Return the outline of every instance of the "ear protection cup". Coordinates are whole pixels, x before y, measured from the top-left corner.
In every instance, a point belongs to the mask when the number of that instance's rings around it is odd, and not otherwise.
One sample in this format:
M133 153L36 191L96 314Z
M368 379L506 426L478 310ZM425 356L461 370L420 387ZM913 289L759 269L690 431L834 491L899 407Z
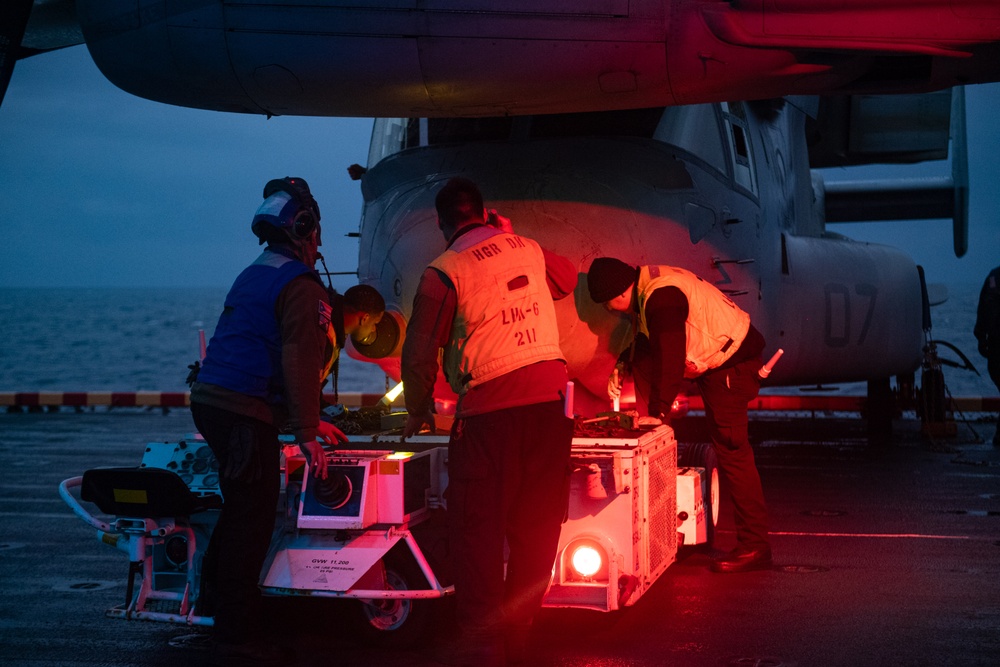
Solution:
M295 237L300 239L308 237L316 228L316 219L310 210L303 208L294 216L290 231Z
M263 192L264 200L279 191L284 192L293 198L300 206L300 210L293 219L290 231L296 238L305 238L313 231L320 220L320 213L318 205L313 197L305 180L297 177L286 177L282 179L273 179L265 184Z

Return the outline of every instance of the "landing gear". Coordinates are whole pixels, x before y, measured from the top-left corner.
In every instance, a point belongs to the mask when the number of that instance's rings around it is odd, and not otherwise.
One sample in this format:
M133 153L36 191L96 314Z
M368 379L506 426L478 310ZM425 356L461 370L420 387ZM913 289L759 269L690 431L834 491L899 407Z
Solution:
M889 444L892 438L892 422L896 412L895 399L890 382L890 378L886 377L867 381L867 410L868 438L869 444L883 446Z

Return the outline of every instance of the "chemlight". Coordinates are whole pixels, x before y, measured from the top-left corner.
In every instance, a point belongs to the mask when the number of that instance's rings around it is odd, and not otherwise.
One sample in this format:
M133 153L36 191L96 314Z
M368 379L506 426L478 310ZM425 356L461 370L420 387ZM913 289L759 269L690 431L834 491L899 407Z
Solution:
M402 392L404 387L402 382L399 382L396 386L391 389L385 394L381 400L382 403L387 404L392 403Z

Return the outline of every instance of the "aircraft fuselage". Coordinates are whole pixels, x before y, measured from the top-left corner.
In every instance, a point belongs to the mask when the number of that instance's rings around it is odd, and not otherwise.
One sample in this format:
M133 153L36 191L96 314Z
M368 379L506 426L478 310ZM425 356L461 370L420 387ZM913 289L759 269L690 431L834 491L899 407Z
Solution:
M778 385L867 380L912 372L919 365L922 343L920 281L913 261L894 249L825 234L806 155L802 111L792 104L755 105L736 103L607 113L503 119L428 120L380 119L373 134L373 161L362 182L364 201L358 278L379 288L403 331L420 273L446 246L436 222L433 199L440 184L461 174L480 184L488 205L512 220L515 231L572 260L581 279L573 298L557 302L561 344L573 379L590 393L596 408L606 408L604 396L608 374L630 339L630 322L589 300L585 273L595 256L615 256L633 264L667 264L686 267L716 285L746 311L768 340L767 355L782 347L786 353L769 380ZM377 361L392 377L398 377L399 348ZM438 394L449 393L442 380Z

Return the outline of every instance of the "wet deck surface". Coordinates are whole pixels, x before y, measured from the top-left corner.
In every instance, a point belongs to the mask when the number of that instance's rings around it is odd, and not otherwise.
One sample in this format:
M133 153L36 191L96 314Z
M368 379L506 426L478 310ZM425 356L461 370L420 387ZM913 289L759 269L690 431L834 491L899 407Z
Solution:
M990 443L997 424L989 419L958 424L956 437L927 441L914 421L897 421L891 446L868 447L863 421L801 417L755 422L752 430L771 516L775 565L770 571L724 576L707 571L707 553L685 553L635 606L610 614L572 610L543 610L530 643L532 664L570 666L672 665L698 667L742 666L995 665L1000 652L1000 450ZM124 600L127 556L98 543L91 528L74 516L57 494L58 483L94 466L137 465L146 441L173 440L192 430L189 413L181 408L164 415L158 411L70 414L0 414L0 471L0 664L38 666L200 666L208 663L203 631L165 624L106 619L104 610ZM402 650L359 646L349 628L355 601L290 601L285 598L267 606L275 636L297 647L298 665L435 665L428 652L440 639L432 632L426 646ZM734 543L729 508L724 502L716 547L727 549ZM448 625L448 603L431 602L439 627ZM696 436L697 429L678 428L678 440Z

